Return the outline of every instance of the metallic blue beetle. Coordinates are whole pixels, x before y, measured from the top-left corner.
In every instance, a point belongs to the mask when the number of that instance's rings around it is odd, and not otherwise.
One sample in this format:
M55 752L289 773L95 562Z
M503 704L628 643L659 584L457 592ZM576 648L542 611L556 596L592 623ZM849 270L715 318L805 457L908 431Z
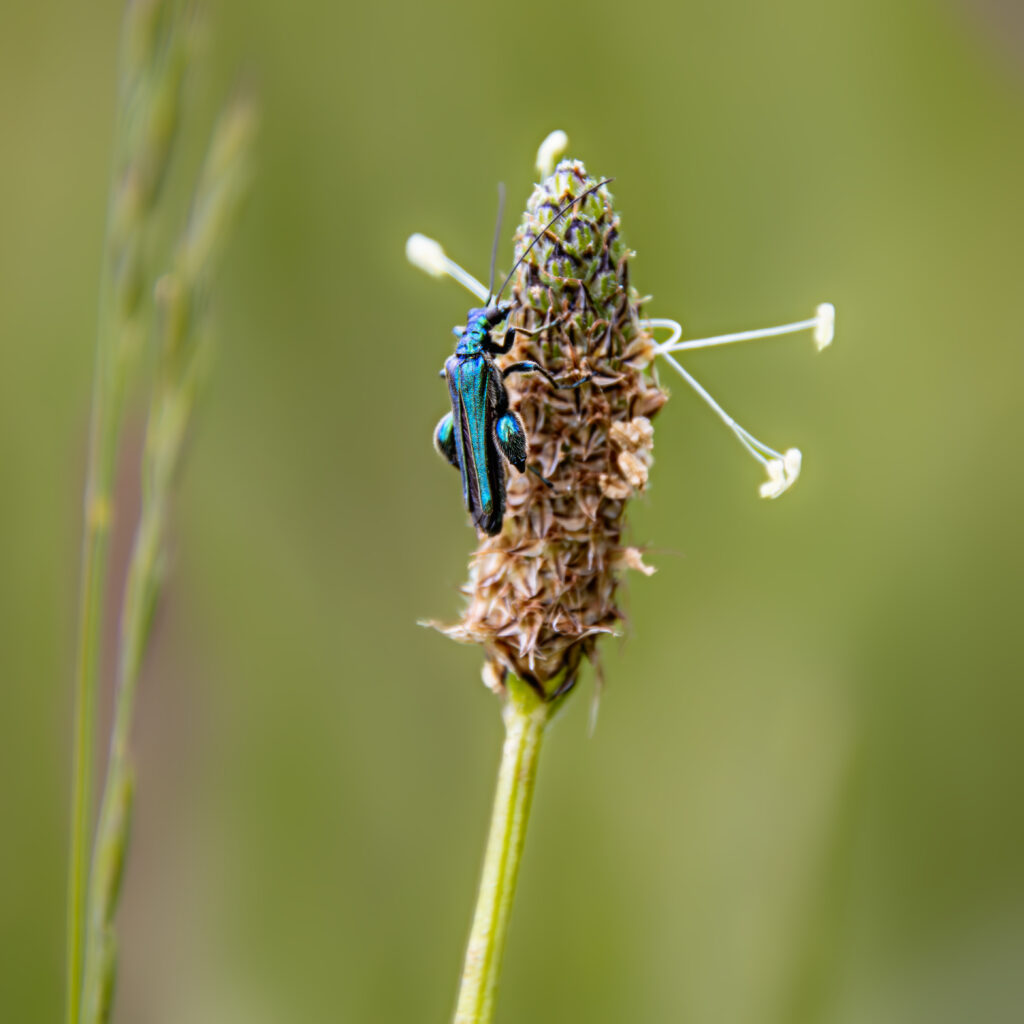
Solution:
M521 255L492 301L490 291L484 307L469 310L466 327L453 329L458 339L454 354L447 359L442 374L447 380L452 408L438 423L433 436L436 449L461 473L464 502L476 528L491 536L501 533L506 504L504 458L521 473L526 470L527 438L520 417L510 409L504 381L511 373L542 373L555 388L576 389L590 379L589 375L571 384L558 382L544 367L533 361L516 362L500 370L492 357L510 352L516 333L535 334L522 328L508 326L499 344L490 333L508 318L513 304L497 302L516 269L544 233L572 206L612 179L604 180L562 206ZM490 286L493 292L493 257Z

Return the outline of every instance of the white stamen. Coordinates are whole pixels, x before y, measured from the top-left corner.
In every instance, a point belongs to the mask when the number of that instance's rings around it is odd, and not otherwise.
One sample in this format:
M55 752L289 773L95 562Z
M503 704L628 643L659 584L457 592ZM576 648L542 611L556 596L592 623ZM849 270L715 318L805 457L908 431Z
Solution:
M662 319L649 319L639 321L640 326L645 329L663 328L673 330L671 337L655 348L657 354L706 348L744 341L789 334L805 330L813 330L815 342L819 350L831 343L834 335L835 310L832 304L824 303L818 306L814 318L775 327L732 333L700 339L681 341L682 327L677 321Z
M801 452L793 447L782 454L761 441L736 422L708 392L670 353L659 348L659 352L663 356L734 434L750 455L763 465L768 472L769 480L760 486L761 497L775 498L785 492L796 480L800 472Z
M536 159L536 167L542 180L551 174L558 161L568 148L569 142L567 134L561 130L554 130L545 138L538 149Z
M834 338L835 318L835 307L830 303L823 303L818 305L813 337L819 352L830 345Z
M450 276L483 301L487 300L489 293L484 285L447 256L440 243L422 234L417 233L410 236L406 245L406 256L410 263L434 277Z
M760 486L761 497L776 498L790 488L799 476L802 458L799 449L791 448L782 454L762 442L735 421L670 353L675 352L710 347L759 338L788 334L803 330L813 330L815 342L819 350L830 344L834 334L835 309L829 302L818 306L815 318L777 327L728 334L699 340L681 341L682 327L677 321L666 319L642 319L638 325L645 330L666 329L672 332L667 340L654 347L654 353L663 356L734 434L752 456L766 468L768 480Z
M680 323L670 319L656 318L640 319L639 324L641 329L650 331L656 329L669 329L673 332L670 338L655 348L656 354L674 350L674 346L682 336L683 329Z

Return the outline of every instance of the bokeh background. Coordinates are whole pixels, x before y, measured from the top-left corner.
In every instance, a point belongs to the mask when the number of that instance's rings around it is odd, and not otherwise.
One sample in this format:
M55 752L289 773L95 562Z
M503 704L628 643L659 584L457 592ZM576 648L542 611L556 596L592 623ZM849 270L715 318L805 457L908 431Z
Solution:
M471 535L455 475L432 454L429 435L447 400L437 373L469 297L407 266L402 244L413 229L439 237L468 268L486 273L497 180L508 182L512 214L531 189L535 145L560 126L593 173L612 176L639 288L694 336L804 318L825 298L839 309L836 345L818 357L808 336L694 355L687 364L744 424L777 446L804 449L804 478L778 503L758 500L759 470L681 382L658 420L652 490L632 515L632 536L660 572L628 582L629 635L603 645L608 680L595 736L587 737L589 678L552 733L545 753L508 951L499 1021L1006 1023L1024 1018L1024 928L1021 386L1024 207L1024 20L1012 3L778 0L774 3L346 4L220 0L194 86L186 160L202 146L218 100L240 74L256 84L264 108L257 181L218 292L219 347L177 500L172 570L145 673L137 719L138 804L120 923L123 951L116 1021L155 1024L445 1020L450 1014L476 885L501 734L498 705L479 683L479 655L415 624L455 616ZM0 937L0 1019L51 1022L61 1015L72 663L81 489L113 107L118 2L7 4L0 13ZM129 414L114 575L119 579L130 534L141 420L138 405Z

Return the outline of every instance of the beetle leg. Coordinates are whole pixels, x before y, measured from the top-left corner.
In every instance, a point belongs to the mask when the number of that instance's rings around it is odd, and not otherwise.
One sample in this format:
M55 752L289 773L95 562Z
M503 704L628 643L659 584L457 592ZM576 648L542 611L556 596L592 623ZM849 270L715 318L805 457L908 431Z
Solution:
M545 376L555 389L576 389L591 379L594 374L589 374L574 383L559 383L551 373L539 364L533 361L523 361L514 363L506 367L502 372L503 379L515 372L524 373L538 372Z
M498 355L507 354L511 349L517 333L528 337L532 337L540 334L559 323L564 318L560 317L550 323L533 330L511 325L506 329L502 343L498 344L492 340L484 346L490 354Z
M510 326L505 330L503 340L500 344L495 342L492 338L485 342L484 347L489 354L498 355L507 354L511 349L515 339L516 328Z
M512 327L510 329L525 336L533 337L538 335L562 322L565 316L559 316L554 320L535 329L530 330L520 327Z
M533 473L546 487L553 491L555 490L554 484L546 478L533 466L528 466L527 469Z

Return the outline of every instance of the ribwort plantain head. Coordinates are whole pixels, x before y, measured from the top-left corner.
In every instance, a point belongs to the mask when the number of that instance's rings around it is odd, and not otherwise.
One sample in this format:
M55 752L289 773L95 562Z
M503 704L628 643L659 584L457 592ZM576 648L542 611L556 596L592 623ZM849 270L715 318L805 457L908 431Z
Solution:
M576 390L554 390L540 376L510 376L507 383L510 404L523 420L533 473L509 474L505 526L498 536L480 538L464 591L469 600L461 620L443 631L458 641L483 645L486 655L485 682L503 692L508 672L523 680L547 700L564 693L573 686L582 659L594 659L597 637L615 631L623 615L617 603L619 576L624 567L649 572L636 549L623 543L624 519L628 499L646 488L653 444L652 419L668 397L646 371L655 356L653 339L640 325L640 300L629 280L630 251L623 241L611 194L606 185L596 189L545 231L521 264L513 281L511 322L532 334L521 333L502 365L534 360L556 377L591 379ZM578 160L561 162L532 192L515 237L517 260L560 207L599 183Z

